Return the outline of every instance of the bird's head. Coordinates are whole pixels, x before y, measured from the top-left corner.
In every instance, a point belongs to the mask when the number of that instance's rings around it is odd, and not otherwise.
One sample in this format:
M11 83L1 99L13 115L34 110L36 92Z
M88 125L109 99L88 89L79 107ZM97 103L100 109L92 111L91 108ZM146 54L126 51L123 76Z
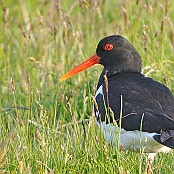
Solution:
M124 37L117 35L112 35L102 39L98 44L95 54L84 62L74 68L68 72L63 76L59 80L62 81L96 64L100 64L104 66L104 69L108 71L109 74L114 74L124 72L141 72L141 57L129 41L127 41Z

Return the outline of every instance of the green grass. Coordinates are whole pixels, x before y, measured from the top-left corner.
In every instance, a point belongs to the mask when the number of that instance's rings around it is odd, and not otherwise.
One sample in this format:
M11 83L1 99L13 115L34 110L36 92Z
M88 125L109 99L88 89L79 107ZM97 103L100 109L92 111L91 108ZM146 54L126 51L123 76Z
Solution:
M59 3L53 1L39 0L26 1L22 0L17 1L1 0L0 13L0 28L1 32L0 37L0 89L1 93L0 100L0 173L50 173L102 173L117 173L122 174L145 173L147 162L146 154L140 154L132 152L120 152L116 147L112 147L104 141L103 137L96 125L92 115L92 98L95 93L97 81L102 68L99 64L78 75L60 83L58 80L65 72L89 57L95 52L96 45L101 38L116 33L124 36L133 44L141 55L143 60L143 72L149 76L165 84L174 92L174 57L173 53L174 47L174 4L172 0L137 1L93 0L80 1L76 0L60 0ZM158 154L155 158L152 169L152 173L170 174L174 173L174 154L172 150L169 154Z

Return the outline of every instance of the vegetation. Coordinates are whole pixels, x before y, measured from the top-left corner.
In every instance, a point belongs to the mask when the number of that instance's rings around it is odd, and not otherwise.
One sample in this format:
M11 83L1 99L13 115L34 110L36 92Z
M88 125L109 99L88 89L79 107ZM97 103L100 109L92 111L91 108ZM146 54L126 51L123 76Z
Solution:
M105 36L117 33L127 38L136 48L142 57L143 61L143 73L165 84L174 92L174 20L174 5L173 0L158 0L148 1L132 0L128 1L116 0L54 0L50 1L46 0L32 0L28 1L22 0L17 1L1 0L0 13L0 28L1 32L0 37L0 89L1 93L0 100L1 104L0 109L0 173L36 173L40 174L45 173L97 173L117 173L122 174L145 173L147 165L147 158L146 154L126 151L126 153L106 143L96 125L92 115L92 99L96 89L97 80L102 69L99 64L73 77L64 82L59 82L58 79L66 72L92 55L95 51L96 46L99 40ZM170 174L174 173L174 155L173 150L167 154L158 154L155 158L152 168L152 173L157 173Z

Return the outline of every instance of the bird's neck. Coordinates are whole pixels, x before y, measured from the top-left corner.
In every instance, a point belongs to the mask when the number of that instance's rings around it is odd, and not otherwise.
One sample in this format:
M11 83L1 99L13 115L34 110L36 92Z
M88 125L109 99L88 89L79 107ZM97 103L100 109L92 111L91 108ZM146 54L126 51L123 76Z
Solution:
M105 67L102 72L99 78L98 85L97 84L97 89L103 84L105 79L108 79L112 76L121 74L130 73L140 73L141 75L141 71L126 71L125 69L125 71L121 69L112 68L111 65L109 68Z

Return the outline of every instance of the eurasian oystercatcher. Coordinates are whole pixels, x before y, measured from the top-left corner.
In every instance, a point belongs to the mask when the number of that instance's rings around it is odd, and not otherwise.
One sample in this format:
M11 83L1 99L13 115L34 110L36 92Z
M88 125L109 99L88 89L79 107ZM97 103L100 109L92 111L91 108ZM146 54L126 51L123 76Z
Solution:
M60 78L60 81L64 80L95 64L100 64L104 66L104 68L100 76L97 87L93 109L96 122L100 128L106 140L111 144L120 142L122 149L125 150L139 151L143 147L143 151L150 154L149 162L151 163L155 154L159 152L167 152L171 149L174 149L174 98L170 90L163 84L141 74L142 61L139 54L130 42L123 37L118 35L112 35L102 39L97 46L96 53L90 58L70 71Z

